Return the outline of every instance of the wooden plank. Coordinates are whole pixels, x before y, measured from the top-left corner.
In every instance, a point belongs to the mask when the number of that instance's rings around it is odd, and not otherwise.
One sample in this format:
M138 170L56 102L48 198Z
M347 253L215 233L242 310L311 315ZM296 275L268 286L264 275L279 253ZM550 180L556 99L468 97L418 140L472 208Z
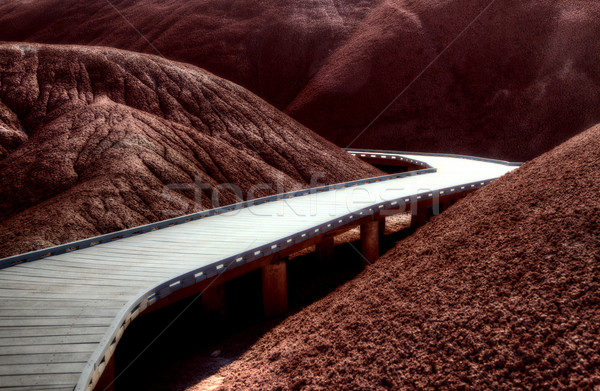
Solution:
M67 257L70 253L52 257L53 260L66 258L67 260L80 259L89 259L93 256L95 257L94 262L97 264L114 264L119 265L125 263L129 264L134 263L141 263L145 266L159 266L157 267L167 266L172 262L177 262L178 265L194 267L200 265L205 264L218 259L225 254L208 254L213 256L212 257L205 254L204 258L194 260L181 256L172 256L166 252L161 254L157 253L146 254L123 251L118 251L111 249L107 249L101 253L88 251L86 249L77 254L75 259L75 251L72 257ZM116 261L114 257L123 259L121 261ZM89 250L97 250L97 246Z
M204 227L200 230L196 230L188 229L177 232L165 232L160 235L156 235L152 237L144 237L135 243L153 244L157 245L164 244L164 245L177 244L193 245L195 243L188 240L192 239L197 242L207 238L219 237L238 237L255 239L256 235L252 236L252 232L259 231L268 234L277 234L282 232L286 228L272 222L270 226L262 224L256 230L252 230L247 227L244 230L230 226L226 229L223 227ZM114 242L110 244L116 244L119 242ZM242 222L233 222L235 224Z
M38 386L43 386L47 388L46 386L60 386L64 387L69 385L73 386L77 383L80 373L65 373L63 374L49 374L27 375L4 376L0 377L0 383L5 387L27 387L27 389L32 389L29 387Z
M105 248L107 251L106 255L119 258L123 252L134 255L141 255L148 256L150 252L159 254L162 256L183 257L193 255L203 251L209 254L213 251L225 250L231 242L214 241L212 236L207 236L210 240L204 240L200 239L195 235L185 236L177 235L178 240L169 242L164 241L169 237L163 238L163 242L158 242L146 240L142 240L134 242L119 241L105 245L100 245L90 249L89 253L93 253L99 248ZM235 242L244 241L251 241L248 239L239 238ZM236 237L235 232L230 232L230 237Z
M100 308L84 306L79 307L55 308L42 308L44 309L36 308L18 308L12 309L2 308L0 314L0 318L23 317L32 317L36 318L53 317L71 317L75 316L80 317L106 317L115 316L120 309L121 308Z
M60 308L67 308L74 307L81 308L82 304L80 300L55 300L51 299L39 300L32 300L17 298L12 298L9 300L0 300L0 310L7 309L17 309L21 308L36 309L48 309L48 310ZM93 308L119 309L122 305L118 303L110 302L105 303L101 300L97 300L93 302ZM124 304L125 299L122 299Z
M27 298L21 294L33 293L51 293L66 294L70 293L72 298L80 298L76 294L80 293L85 294L89 293L94 295L101 294L108 298L112 295L125 294L131 294L145 289L150 288L163 279L158 279L146 282L141 281L119 284L115 284L111 281L84 281L75 281L71 279L59 281L48 281L41 277L18 276L20 275L10 276L0 275L0 296Z
M15 296L10 296L6 294L5 290L0 289L0 302L11 302L21 300L26 300L53 303L64 302L68 301L74 305L80 303L76 305L89 305L112 306L118 306L122 305L126 302L127 298L122 295L111 297L104 294L98 295L95 297L84 297L87 296L80 292L77 297L73 297L73 295L68 296L69 292L67 292L67 297L63 294L51 293L45 293L42 291L24 290L18 292L19 298L15 300Z
M107 330L105 326L81 326L77 327L67 326L48 326L46 327L14 327L12 328L8 327L0 328L0 338L11 338L34 337L56 337L74 335L97 335L104 334Z
M168 245L152 247L143 245L141 242L128 242L124 240L100 245L83 250L84 251L89 254L99 254L106 257L117 258L121 258L125 255L148 257L149 255L156 259L155 253L159 254L162 257L167 257L166 259L177 257L179 258L191 255L186 253L182 254L177 254L176 246L181 244L175 243ZM202 242L198 242L198 248L211 248L210 243ZM195 237L196 242L200 240ZM176 251L174 254L171 250Z
M76 335L54 336L40 336L36 337L32 336L24 337L18 337L0 338L0 346L30 346L37 345L60 344L72 344L77 343L94 344L98 344L101 340L104 334L87 334L85 335Z
M58 298L51 295L63 295L59 298L75 298L79 294L85 295L88 294L94 298L108 298L139 291L147 286L118 286L98 285L76 284L66 284L48 283L38 279L37 281L20 281L15 277L16 281L8 283L7 280L0 279L0 285L4 287L0 290L0 296L6 296L8 299L13 298L18 294L20 298L40 297L44 299L44 296L39 296L40 292L50 294L49 298ZM15 292L5 292L8 290L3 288L8 285L12 285L9 289ZM82 299L81 295L78 299Z
M44 318L4 318L0 317L0 327L24 327L47 326L104 326L108 327L114 318L115 317L77 318L68 317Z
M118 274L100 273L96 273L85 271L68 271L64 270L62 271L44 270L32 268L20 268L19 270L15 270L12 274L10 272L2 273L2 276L6 275L9 276L14 275L32 277L41 277L49 280L58 279L72 279L78 281L84 278L88 281L100 282L107 281L127 281L142 281L144 282L159 281L169 276L168 272L163 274L165 275L159 277L155 276L121 276Z
M94 291L90 292L76 292L73 290L70 292L50 292L27 290L22 290L18 292L20 298L25 298L45 300L65 300L72 299L80 302L95 301L99 300L104 301L110 301L122 303L127 294L132 292L117 291L111 292L98 292ZM12 291L7 294L5 289L0 289L0 300L11 300L16 292Z
M151 251L142 248L136 249L129 249L124 246L107 248L103 247L101 251L105 257L120 257L128 262L132 260L139 259L144 262L149 261L155 263L175 261L185 264L193 265L212 255L222 255L224 251L229 252L227 246L223 246L223 248L204 248L198 250L197 252L188 254L179 254L173 253L167 248L161 251L154 249ZM91 249L95 250L99 250L100 245ZM93 254L90 250L87 254ZM207 251L210 249L213 251Z
M98 245L99 248L115 250L146 251L159 251L176 255L186 255L195 254L204 249L216 249L233 241L238 241L243 238L256 239L256 235L253 235L247 232L232 232L231 229L228 236L226 232L220 234L211 232L206 235L211 241L202 241L197 235L189 234L190 235L180 234L150 239L147 238L134 241L128 241L124 240L106 244ZM232 239L229 241L224 241L216 238L225 238Z
M118 303L124 303L125 296L139 291L139 289L115 289L112 287L90 289L85 287L77 286L69 286L70 289L61 289L56 285L44 285L40 284L39 289L29 286L19 286L11 288L13 295L7 294L5 289L0 289L0 301L9 301L13 299L15 294L19 294L19 298L33 300L45 300L49 301L56 300L71 300L75 302L92 304L99 301L104 301L108 304L119 305Z
M45 353L16 354L8 355L0 355L0 366L6 366L28 364L64 363L81 362L85 362L90 359L92 353L87 351L85 352Z
M158 242L179 243L184 239L192 238L196 241L201 241L206 238L211 238L213 234L221 235L232 234L243 236L249 236L250 233L258 230L266 234L277 234L284 230L294 230L300 222L303 224L308 221L313 221L312 216L295 216L275 216L267 220L262 221L258 221L255 216L244 218L237 218L226 224L220 225L212 224L198 227L182 226L177 230L169 229L135 237L136 238L128 238L99 245L100 246L114 246L123 243L150 243L156 241ZM257 227L255 230L250 229L252 225Z
M192 247L198 244L202 244L202 241L208 239L206 238L212 239L213 235L224 235L230 233L229 237L236 236L242 237L251 235L252 232L246 231L236 231L234 227L229 227L229 229L220 231L212 229L206 229L205 227L206 232L197 233L185 230L186 231L174 232L161 232L161 235L157 235L150 237L145 237L139 236L130 240L124 239L100 245L103 247L106 246L113 248L117 248L122 245L125 246L133 244L143 246L164 248L169 247L176 249L181 248L176 246L190 246Z
M281 223L286 227L292 228L296 221L310 217L316 206L318 208L320 202L313 202L296 211L281 205L269 208L264 208L261 211L247 210L252 213L239 214L226 220L221 220L212 217L199 224L194 225L190 224L182 225L176 228L162 231L170 235L176 235L180 233L192 233L200 237L204 235L209 235L213 231L225 231L237 227L241 227L239 223L243 223L243 227L248 228L256 227L262 229L264 226L267 231L277 232L275 228ZM146 236L149 238L156 236L161 236L163 233L158 231L151 235ZM331 201L324 201L326 203ZM290 217L294 218L292 221Z
M29 375L56 374L80 374L85 367L86 361L81 362L65 363L32 364L27 364L4 366L0 366L0 378L4 376Z
M4 286L7 283L14 283L21 282L27 284L33 284L45 287L43 289L50 289L60 291L74 290L92 287L104 288L104 291L111 291L111 289L115 291L123 290L125 288L130 288L129 291L135 287L142 288L153 284L151 281L147 282L142 282L107 280L98 281L92 280L88 281L82 279L50 277L46 278L39 276L33 276L14 274L0 274L0 275L0 285Z
M182 244L190 246L198 245L203 238L210 238L214 244L214 238L227 238L256 239L257 235L252 233L259 231L263 234L267 234L271 235L280 234L286 230L294 233L299 224L281 224L278 222L270 222L271 229L263 223L255 230L247 228L236 230L232 227L225 228L207 229L200 231L191 231L191 230L174 233L169 233L165 232L163 235L150 238L145 238L135 241L136 244L143 244L149 246L161 246L178 245ZM111 245L123 244L125 245L134 243L133 241L129 242L112 242ZM189 241L194 239L194 243Z
M61 277L60 273L26 273L0 274L0 282L24 283L29 285L34 284L42 284L46 286L58 286L64 287L90 286L111 287L116 288L131 287L135 286L140 287L144 287L159 281L164 280L167 276L162 278L158 277L147 277L149 278L138 277L129 279L125 278L110 278L112 277L102 278L99 276L90 276L71 274L65 272Z
M18 270L20 271L11 271L4 273L0 273L0 281L14 282L21 281L27 282L29 281L38 283L38 281L45 284L58 284L62 286L65 284L72 286L81 285L108 286L113 286L118 287L136 285L143 286L154 280L160 280L149 277L144 280L132 280L104 278L93 278L87 279L79 275L68 275L68 273L63 273L63 277L59 273L28 271Z
M79 267L85 267L88 265L93 265L99 267L128 267L134 270L163 270L174 269L176 270L189 267L182 265L178 265L167 262L148 262L129 260L126 264L122 261L112 261L101 256L80 252L76 259L67 257L62 258L62 256L54 256L48 260L58 261L61 265ZM47 260L42 260L41 262L45 262Z
M29 264L25 263L20 267L25 268L32 268L38 270L63 271L78 272L82 273L88 271L94 273L105 273L106 275L133 276L162 276L167 273L179 272L183 270L187 270L187 268L168 268L166 267L154 270L150 270L140 265L132 265L128 267L120 266L114 266L110 267L93 265L79 261L67 265L63 262L58 263L51 260L44 260L44 262L37 262L33 264Z
M124 253L128 254L132 253L138 255L157 258L158 256L165 257L169 257L166 259L172 259L175 257L188 258L201 256L205 254L212 255L220 254L226 247L227 243L205 243L200 242L191 244L177 243L168 243L158 244L149 242L143 243L115 243L110 247L102 247L106 252L112 254ZM241 240L237 236L228 236L232 240L228 243L237 243Z
M6 387L2 388L2 391L73 391L74 386L70 385L62 385L53 385L31 386L26 386Z
M40 345L18 346L6 346L0 347L0 356L21 355L60 353L86 353L91 354L96 348L98 344L61 344L57 345Z

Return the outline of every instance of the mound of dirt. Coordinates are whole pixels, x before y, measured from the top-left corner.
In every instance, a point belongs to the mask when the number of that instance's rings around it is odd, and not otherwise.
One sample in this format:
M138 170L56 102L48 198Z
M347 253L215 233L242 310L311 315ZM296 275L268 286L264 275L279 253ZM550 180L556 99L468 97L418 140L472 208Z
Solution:
M600 64L592 54L600 50L600 3L592 0L526 1L514 0L494 2L487 10L488 0L418 1L384 0L372 11L325 64L286 110L293 117L341 146L461 153L524 161L539 155L600 121ZM365 133L360 134L380 112L393 101L391 106Z
M223 389L298 389L302 387L332 389L428 388L477 389L551 388L590 389L600 387L600 136L600 126L596 126L464 199L399 244L355 279L320 301L293 315L269 332L237 361L220 371L219 376L224 376Z
M491 2L487 0L347 0L341 3L324 0L271 2L207 0L194 1L126 0L108 2L98 1L39 0L28 2L13 0L0 4L0 40L109 46L153 54L199 66L246 87L317 132L341 146L461 153L523 161L537 156L600 121L600 65L595 54L600 51L600 4L595 0L507 0ZM360 137L361 132L405 87L410 86L380 118Z
M323 0L302 1L290 0L271 2L248 0L235 1L213 0L186 1L141 0L109 1L38 0L34 2L6 1L0 4L0 40L108 46L152 54L160 53L168 58L196 65L243 86L280 108L286 107L306 83L318 70L329 55L347 37L368 11L382 0L346 0L342 2Z
M600 6L596 0L514 0L490 2L485 0L419 1L400 0L354 0L341 3L319 0L301 3L290 0L274 2L203 0L198 2L146 0L107 2L41 0L33 2L9 1L0 5L0 40L99 45L155 54L197 65L250 89L260 96L340 146L345 146L472 154L514 160L526 160L538 156L600 120L600 66L593 53L600 51ZM402 96L360 137L361 131L409 84ZM464 32L443 55L442 51L468 26ZM416 82L410 83L426 69Z
M318 136L244 89L198 68L148 55L103 48L16 44L3 44L0 50L0 257L110 232L234 202L240 198L257 197L300 188L384 174ZM234 184L238 190L221 184Z

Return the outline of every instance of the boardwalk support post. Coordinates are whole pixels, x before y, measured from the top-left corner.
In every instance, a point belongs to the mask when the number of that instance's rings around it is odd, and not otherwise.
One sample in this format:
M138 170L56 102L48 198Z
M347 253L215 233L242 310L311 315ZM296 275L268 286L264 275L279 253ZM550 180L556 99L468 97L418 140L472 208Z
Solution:
M316 248L317 256L319 261L326 261L332 259L334 255L334 237L327 237L320 242L316 244Z
M379 229L380 223L378 217L372 220L365 223L361 224L360 229L360 234L361 248L362 254L364 258L364 265L374 263L379 256Z
M287 294L287 286L286 263L285 259L274 258L272 262L262 267L262 279L263 301L265 315L267 318L276 316L287 312L288 307Z
M431 217L439 215L444 209L444 203L441 202L439 195L435 195L432 199L426 201L414 202L411 205L411 228L415 229L427 223L431 218Z
M424 204L413 203L411 206L411 228L415 229L425 224L429 221L430 217L430 210L428 206Z
M201 309L203 318L212 319L224 318L226 313L225 308L225 284L220 284L211 286L201 293Z
M380 243L384 238L385 234L386 222L386 217L381 215L378 221L379 225L378 230Z

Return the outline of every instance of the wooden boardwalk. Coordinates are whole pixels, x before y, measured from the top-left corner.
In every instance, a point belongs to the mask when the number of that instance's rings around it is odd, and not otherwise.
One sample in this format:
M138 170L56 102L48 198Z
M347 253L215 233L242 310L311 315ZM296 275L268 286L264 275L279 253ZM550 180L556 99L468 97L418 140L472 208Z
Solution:
M319 242L343 229L383 218L382 211L413 207L426 201L432 204L452 195L458 195L482 186L516 167L507 163L447 156L350 151L355 154L393 160L420 161L432 166L425 170L335 186L312 192L297 192L282 199L273 197L244 204L230 211L225 209L177 221L177 225L161 229L161 225L153 225L136 232L115 233L113 237L125 236L117 241L104 237L1 260L0 281L0 390L85 390L94 388L110 363L117 344L128 324L141 313L201 291L222 276L239 274L272 264L279 254Z

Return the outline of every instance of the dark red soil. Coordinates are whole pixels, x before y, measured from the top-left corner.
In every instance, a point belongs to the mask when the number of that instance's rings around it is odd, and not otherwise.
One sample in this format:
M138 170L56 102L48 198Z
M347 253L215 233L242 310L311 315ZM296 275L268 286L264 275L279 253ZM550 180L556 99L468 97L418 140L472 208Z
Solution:
M308 126L344 148L489 4L489 0L347 0L343 2L286 0L277 2L205 0L195 1L126 0L112 1L114 8L106 1L39 0L30 2L7 1L0 4L0 40L101 45L155 54L155 48L168 58L197 65L244 86ZM463 153L515 160L526 160L537 156L600 121L600 62L596 61L600 50L600 3L596 0L498 0L424 73L372 127L351 145L359 147ZM137 28L152 45L137 34Z
M342 146L362 147L461 153L524 161L535 157L600 121L600 63L594 53L600 52L600 2L593 0L507 0L497 1L361 136L355 140L364 128L435 59L491 1L485 0L455 0L442 2L435 0L403 1L386 0L373 10L355 30L352 36L336 51L286 110L293 117Z
M263 1L247 0L178 0L174 1L154 0L122 0L100 1L78 0L37 0L32 2L4 1L0 5L0 40L108 46L152 54L159 52L167 58L196 65L243 86L280 108L284 108L322 65L331 52L347 37L368 11L381 0L346 0L342 2L326 0L315 0L300 2L296 0ZM144 39L135 30L144 34Z
M384 174L318 136L241 87L195 67L151 56L112 49L21 44L0 44L0 257L58 244L177 216L212 206L211 197L217 184L231 183L239 187L245 199L254 185L264 184L272 187L256 189L255 197L311 186L344 181ZM237 201L236 193L220 187L217 206Z
M492 389L538 388L593 389L600 387L600 139L599 125L469 196L401 242L375 264L328 296L293 315L271 330L237 361L220 371L217 377L224 376L223 389L395 389L415 388Z

